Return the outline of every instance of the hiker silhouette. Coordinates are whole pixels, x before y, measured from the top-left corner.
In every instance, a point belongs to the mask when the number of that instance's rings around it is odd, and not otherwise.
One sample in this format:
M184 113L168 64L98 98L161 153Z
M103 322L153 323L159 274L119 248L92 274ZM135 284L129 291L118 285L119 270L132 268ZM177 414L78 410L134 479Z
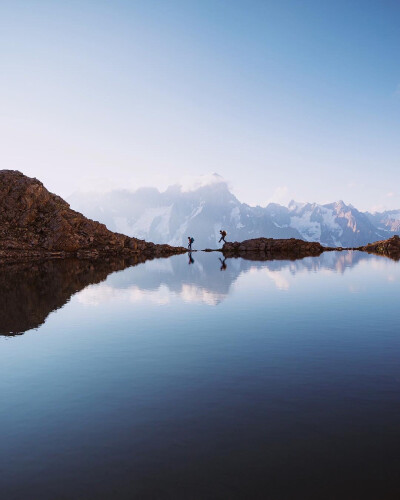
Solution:
M227 234L225 230L221 230L219 231L221 235L219 242L220 243L222 241L224 241L225 244L226 242L225 238Z

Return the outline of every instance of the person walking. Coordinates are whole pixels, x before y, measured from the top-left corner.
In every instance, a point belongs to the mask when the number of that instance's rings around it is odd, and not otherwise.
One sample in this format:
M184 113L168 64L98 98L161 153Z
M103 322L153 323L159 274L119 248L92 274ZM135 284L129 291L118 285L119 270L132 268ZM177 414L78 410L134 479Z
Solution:
M225 241L223 242L226 243L225 237L227 236L227 232L224 230L220 230L221 237L219 241L219 244L221 241Z
M188 239L188 250L191 251L192 249L192 245L194 241L194 238L189 236Z

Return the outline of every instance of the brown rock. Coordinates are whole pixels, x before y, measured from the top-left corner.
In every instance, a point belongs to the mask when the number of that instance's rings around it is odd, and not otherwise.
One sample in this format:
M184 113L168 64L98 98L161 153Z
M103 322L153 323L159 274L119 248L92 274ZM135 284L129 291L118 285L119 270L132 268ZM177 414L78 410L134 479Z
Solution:
M0 259L20 260L36 258L56 258L73 256L86 257L97 257L101 255L122 255L139 253L162 256L186 252L185 248L166 245L157 245L109 231L104 224L89 219L71 209L68 203L58 196L51 193L36 179L28 177L17 171L7 170L0 170Z
M242 242L229 242L224 244L222 251L226 257L241 257L254 260L279 259L293 259L302 258L308 256L317 256L326 250L331 250L324 247L319 243L315 242L308 242L294 238L288 239L256 238L257 239L246 240Z
M386 240L383 240L375 242L359 248L359 249L367 252L386 256L391 258L395 260L400 260L400 236L396 235Z

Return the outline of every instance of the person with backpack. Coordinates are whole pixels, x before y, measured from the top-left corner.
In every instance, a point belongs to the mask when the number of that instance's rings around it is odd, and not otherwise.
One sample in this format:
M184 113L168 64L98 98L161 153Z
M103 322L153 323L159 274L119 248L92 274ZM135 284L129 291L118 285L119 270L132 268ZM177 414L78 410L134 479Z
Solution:
M226 243L225 237L227 236L227 232L224 230L220 230L221 237L219 241L219 244L221 241L225 241L223 242Z
M194 238L189 236L188 239L188 248L190 252L192 249L192 245L194 241Z

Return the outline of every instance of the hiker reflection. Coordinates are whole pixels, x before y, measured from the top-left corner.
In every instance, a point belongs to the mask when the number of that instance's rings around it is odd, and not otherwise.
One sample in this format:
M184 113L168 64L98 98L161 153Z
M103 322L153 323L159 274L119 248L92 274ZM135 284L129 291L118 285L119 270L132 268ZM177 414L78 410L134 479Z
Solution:
M226 261L226 257L222 260L220 257L219 259L221 263L221 267L220 269L221 271L225 271L227 268Z
M189 259L188 264L190 265L194 263L195 262L192 256L192 253L190 252L188 253Z

